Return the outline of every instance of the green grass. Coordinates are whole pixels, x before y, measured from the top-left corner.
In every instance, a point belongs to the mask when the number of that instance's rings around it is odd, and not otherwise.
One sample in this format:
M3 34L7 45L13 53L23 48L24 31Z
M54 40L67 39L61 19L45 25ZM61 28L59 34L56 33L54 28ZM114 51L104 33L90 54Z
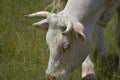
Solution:
M45 6L49 4L51 0L5 0L0 0L0 80L48 80L45 76L45 71L47 67L49 56L49 52L47 46L45 42L45 34L47 33L38 29L34 28L31 27L32 22L38 21L39 20L29 19L24 18L24 15L34 12L42 10L46 7ZM118 60L117 51L114 41L114 28L116 21L116 15L115 15L108 25L109 27L106 28L105 39L108 55L108 59L109 59L108 63L102 63L100 60L94 61L95 65L96 72L97 76L97 80L119 80L119 78L117 75L117 58ZM76 69L71 75L70 80L80 80L81 78L81 72L80 68Z

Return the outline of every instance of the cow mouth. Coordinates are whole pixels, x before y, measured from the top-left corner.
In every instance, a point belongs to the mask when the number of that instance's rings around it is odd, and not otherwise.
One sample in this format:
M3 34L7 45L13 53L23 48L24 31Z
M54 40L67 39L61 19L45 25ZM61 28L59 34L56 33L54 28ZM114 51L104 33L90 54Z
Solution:
M54 80L58 80L56 79L62 80L66 80L68 76L66 75L68 75L65 70L56 71L54 72L49 72L51 71L47 69L46 71L46 75L49 79Z

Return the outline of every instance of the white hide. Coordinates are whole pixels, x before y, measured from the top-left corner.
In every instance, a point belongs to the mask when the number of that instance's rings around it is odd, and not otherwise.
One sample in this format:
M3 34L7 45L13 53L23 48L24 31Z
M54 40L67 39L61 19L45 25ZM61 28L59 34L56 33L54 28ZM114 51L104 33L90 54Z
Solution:
M63 11L62 11L57 14L45 12L40 12L33 14L35 13L26 16L29 17L46 17L45 21L35 23L34 26L38 26L38 27L42 25L43 26L49 26L48 31L46 37L46 41L48 45L50 52L50 56L48 64L48 67L46 71L46 74L52 77L53 79L66 80L70 73L76 69L77 67L81 65L84 60L87 61L85 59L90 52L90 50L92 47L92 36L95 29L95 25L96 25L98 19L103 12L105 8L106 1L104 0L68 0L66 6ZM67 28L71 26L72 29L66 30L66 26L68 27ZM94 66L92 66L91 68L93 71L91 72L94 72ZM62 46L61 44L61 40L65 40L62 42ZM88 56L88 63L90 59ZM64 34L63 35L64 30L66 33ZM65 21L68 21L68 24L67 22ZM84 74L87 75L87 74L88 73ZM90 62L92 65L91 61ZM65 24L67 23L67 25ZM67 30L67 32L65 31ZM38 15L35 15L36 14ZM46 23L43 23L44 22Z
M107 62L107 52L105 47L104 38L104 29L100 24L96 24L96 46L95 55L98 55L95 57L99 57L97 58L104 60L102 61Z
M63 78L69 75L70 71L71 72L79 66L87 56L90 52L92 41L92 35L95 28L96 22L98 19L104 8L105 1L103 0L72 0L68 0L68 1L65 8L62 12L58 13L58 16L66 17L67 18L73 22L76 22L77 20L81 22L85 29L84 28L84 33L86 37L86 40L83 42L77 39L76 41L74 38L74 42L71 42L71 47L65 52L60 53L57 47L59 43L59 41L58 39L61 39L62 37L61 32L57 31L53 29L54 30L48 30L47 35L47 43L49 46L50 52L50 56L49 61L48 68L46 72L49 75L53 76L57 78L61 77ZM55 40L55 37L57 39L57 40ZM71 35L70 39L72 37ZM54 32L54 35L53 34Z
M88 77L86 78L94 80L95 78L94 74L95 75L94 69L94 65L91 60L89 54L82 64L82 78Z
M105 27L108 22L116 11L120 5L120 0L108 0L110 1L106 3L106 6L104 11L98 21L98 24L102 26L100 27Z

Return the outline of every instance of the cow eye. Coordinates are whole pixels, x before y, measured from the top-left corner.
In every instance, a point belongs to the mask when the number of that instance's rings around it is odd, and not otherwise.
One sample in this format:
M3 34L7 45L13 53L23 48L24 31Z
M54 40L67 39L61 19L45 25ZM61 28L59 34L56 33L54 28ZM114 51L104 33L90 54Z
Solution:
M66 51L69 47L70 49L70 43L67 37L67 36L64 35L62 38L60 43L63 51Z
M63 51L66 51L69 47L70 49L70 43L69 42L65 42L62 46Z

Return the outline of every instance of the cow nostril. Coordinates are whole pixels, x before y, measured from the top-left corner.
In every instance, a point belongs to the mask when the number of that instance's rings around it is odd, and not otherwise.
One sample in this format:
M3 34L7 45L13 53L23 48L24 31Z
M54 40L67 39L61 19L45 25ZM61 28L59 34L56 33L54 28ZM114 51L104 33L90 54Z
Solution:
M52 80L56 80L56 78L54 77L52 77Z
M56 80L56 78L52 76L50 76L49 79L52 80Z
M50 80L56 80L56 78L54 76L48 75L47 75Z

